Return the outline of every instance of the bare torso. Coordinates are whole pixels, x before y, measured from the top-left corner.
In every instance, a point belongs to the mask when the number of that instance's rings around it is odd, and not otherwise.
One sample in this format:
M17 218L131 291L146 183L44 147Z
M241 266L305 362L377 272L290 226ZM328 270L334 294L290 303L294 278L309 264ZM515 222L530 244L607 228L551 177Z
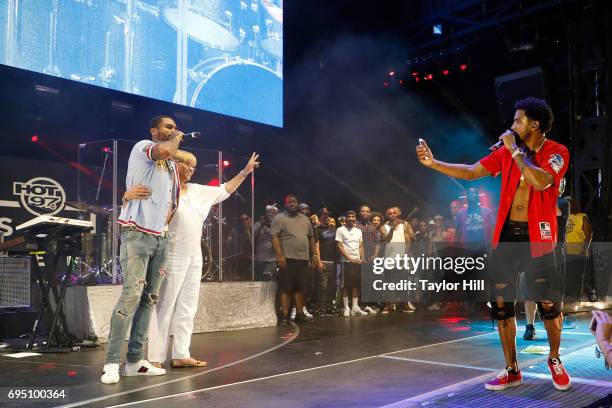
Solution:
M515 194L510 212L510 220L516 221L527 222L528 220L529 187L525 180L521 180Z

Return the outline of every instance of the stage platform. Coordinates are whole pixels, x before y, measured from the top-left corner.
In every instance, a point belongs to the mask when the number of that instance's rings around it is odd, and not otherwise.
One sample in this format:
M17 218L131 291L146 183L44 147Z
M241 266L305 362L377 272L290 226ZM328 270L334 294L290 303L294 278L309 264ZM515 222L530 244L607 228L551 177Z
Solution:
M274 306L276 287L276 282L207 282L201 284L199 302L194 324L194 333L201 333L275 326L277 321ZM77 286L69 287L66 296L66 313L67 323L71 333L78 338L87 339L96 339L100 342L106 342L110 328L110 321L112 312L120 295L122 285L102 285L100 286Z
M42 355L19 359L0 355L2 370L0 376L3 387L41 387L67 390L69 397L63 401L2 402L2 407L117 407L121 406L162 408L231 407L301 408L312 407L510 407L584 407L612 393L612 372L605 370L601 359L596 359L593 350L594 339L588 331L589 314L578 315L577 328L564 330L562 358L572 376L573 388L565 393L553 389L545 363L546 356L521 354L519 358L525 377L525 385L500 392L485 391L483 384L504 366L496 330L486 318L470 318L458 313L418 311L410 314L396 313L389 315L346 318L330 317L300 326L262 328L193 335L192 356L208 361L210 366L200 369L169 369L164 377L123 377L117 385L102 385L99 380L104 359L104 350ZM536 327L538 340L529 342L518 339L518 351L529 345L547 345L544 329L539 323Z

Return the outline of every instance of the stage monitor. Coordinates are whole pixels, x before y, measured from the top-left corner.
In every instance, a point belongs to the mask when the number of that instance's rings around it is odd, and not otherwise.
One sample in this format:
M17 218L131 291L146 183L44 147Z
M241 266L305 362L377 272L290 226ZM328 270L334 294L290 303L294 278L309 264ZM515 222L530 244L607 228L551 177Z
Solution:
M283 126L283 19L282 0L0 0L0 22L1 26L0 56L3 64L129 93L176 103L279 127Z

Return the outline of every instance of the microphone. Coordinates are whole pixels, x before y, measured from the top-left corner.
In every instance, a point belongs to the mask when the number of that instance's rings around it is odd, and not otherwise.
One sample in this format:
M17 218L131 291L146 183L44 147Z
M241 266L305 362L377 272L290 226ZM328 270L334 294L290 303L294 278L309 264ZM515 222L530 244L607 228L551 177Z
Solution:
M195 139L200 137L201 136L201 132L195 131L194 132L184 133L184 139Z
M503 140L502 142L501 140L489 147L489 151L493 152L499 149L504 145ZM510 132L517 138L520 136L516 133L516 132L512 130L507 130Z

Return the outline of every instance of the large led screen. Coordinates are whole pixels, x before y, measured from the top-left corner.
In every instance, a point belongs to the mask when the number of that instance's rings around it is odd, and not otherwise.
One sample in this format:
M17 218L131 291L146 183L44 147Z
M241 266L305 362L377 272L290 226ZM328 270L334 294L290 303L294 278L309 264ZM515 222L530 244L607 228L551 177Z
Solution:
M0 0L0 17L2 42L0 51L3 64L117 90L171 102L276 126L283 125L283 19L282 0Z

